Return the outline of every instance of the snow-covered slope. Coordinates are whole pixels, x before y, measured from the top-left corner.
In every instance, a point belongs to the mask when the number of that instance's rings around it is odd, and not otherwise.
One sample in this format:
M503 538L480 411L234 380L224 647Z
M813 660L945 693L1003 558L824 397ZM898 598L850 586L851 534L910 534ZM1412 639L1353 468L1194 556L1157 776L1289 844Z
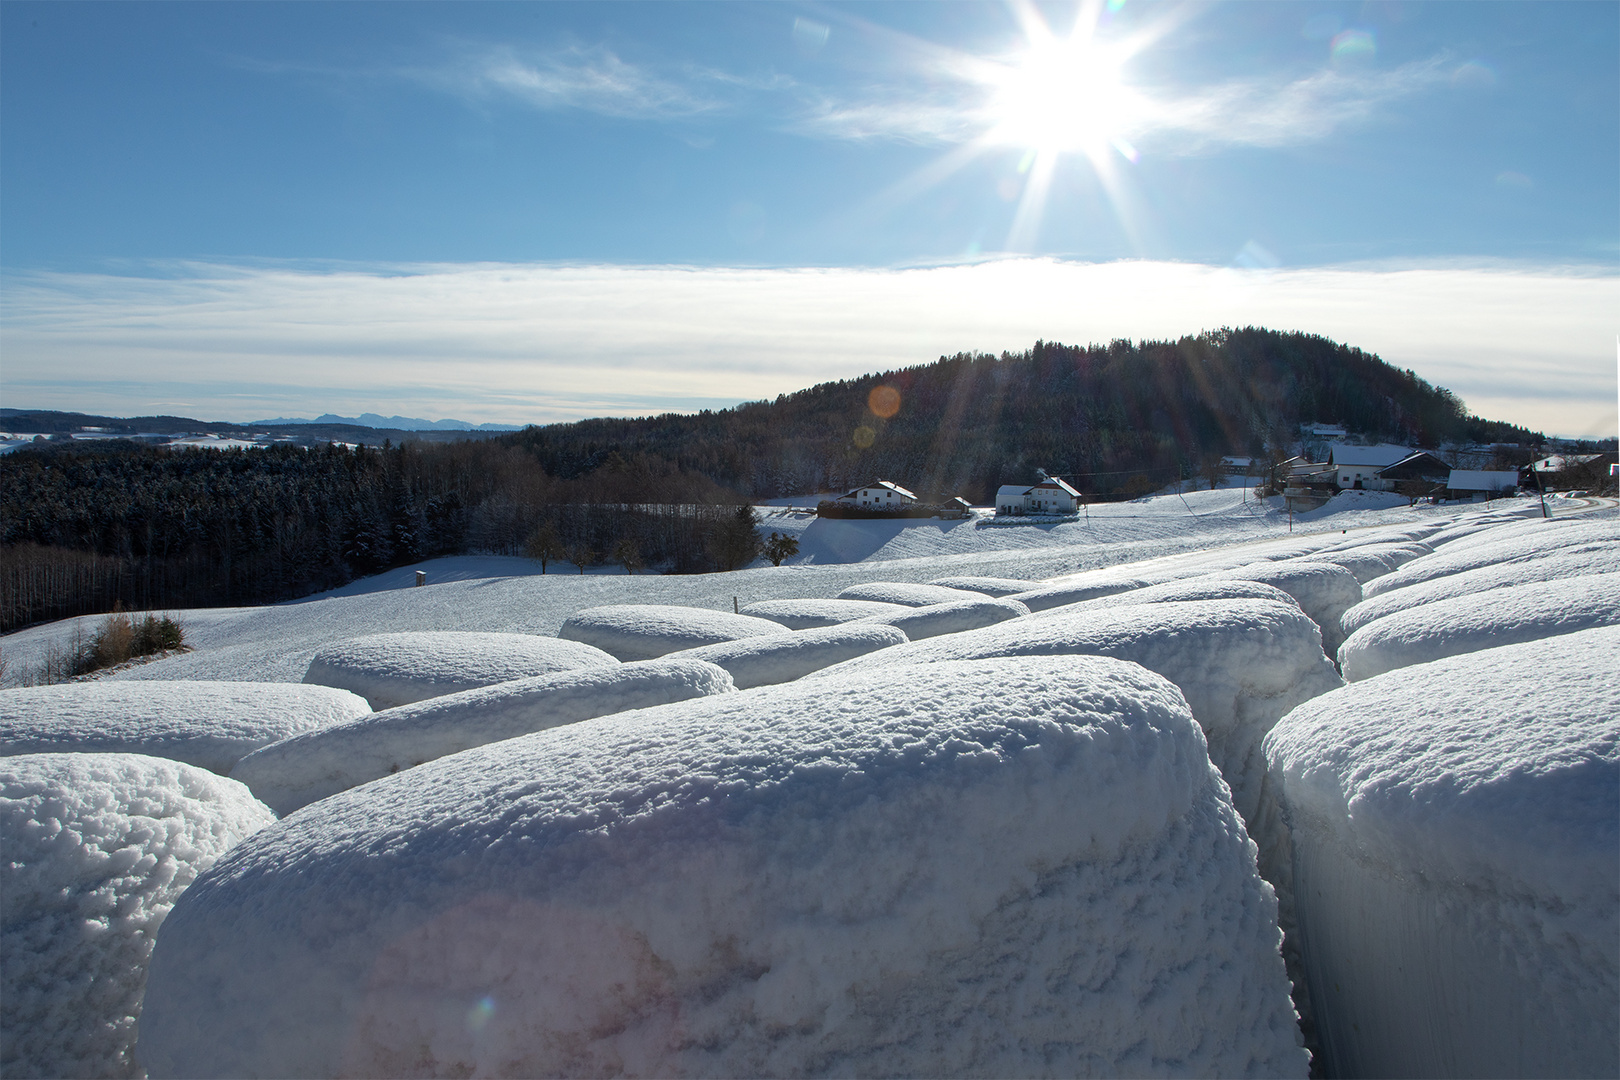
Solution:
M1620 1053L1620 685L1620 627L1470 653L1377 676L1303 704L1278 724L1265 741L1274 787L1281 790L1293 835L1294 882L1310 988L1330 1076L1613 1076Z
M226 775L243 755L278 740L363 716L372 711L365 700L346 690L281 683L183 681L134 683L102 681L0 690L0 755L52 752L133 753L170 758Z
M1305 1075L1277 943L1273 897L1179 692L1136 665L1096 657L1046 657L875 671L834 684L799 682L587 721L456 755L306 807L247 841L186 893L170 917L153 961L138 1053L156 1075L800 1075Z
M496 683L571 669L612 665L619 661L601 650L579 642L537 635L498 633L409 631L369 635L336 642L321 648L312 659L302 681L349 690L367 699L374 709L384 709Z
M234 781L179 762L134 754L52 753L0 758L0 832L5 854L0 861L0 1072L9 1077L133 1077L145 1074L132 1055L154 938L171 906L194 878L240 839L273 822L274 815Z

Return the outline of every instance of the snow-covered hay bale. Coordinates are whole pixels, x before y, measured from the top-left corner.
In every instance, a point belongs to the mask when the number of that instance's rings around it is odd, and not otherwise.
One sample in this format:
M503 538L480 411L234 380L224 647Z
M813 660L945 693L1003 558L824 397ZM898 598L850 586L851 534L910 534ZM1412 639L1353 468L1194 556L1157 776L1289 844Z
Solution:
M270 682L154 681L100 681L0 690L0 755L55 752L132 753L168 758L226 775L243 755L272 742L369 714L367 701L345 689Z
M1620 1057L1620 737L1614 719L1620 715L1620 630L1607 628L1468 654L1372 678L1302 705L1276 726L1265 745L1293 834L1294 888L1311 996L1329 1076L1613 1076Z
M875 601L913 607L918 607L941 603L982 598L984 594L971 590L947 588L935 585L894 582L868 582L847 588L838 594L838 599Z
M741 607L741 614L772 620L792 630L800 630L834 626L875 615L896 614L909 609L909 605L905 605L858 600L822 599L782 599L755 602Z
M1031 614L1027 606L1013 599L982 597L974 600L958 601L907 610L902 613L876 616L863 620L861 625L884 625L900 629L909 640L918 640L943 634L957 633L992 625Z
M1337 549L1314 553L1309 557L1312 562L1329 563L1340 566L1351 572L1362 585L1376 578L1392 572L1414 559L1430 553L1426 545L1404 544L1376 544Z
M0 1073L8 1077L129 1077L145 1075L132 1056L154 938L175 900L191 881L241 838L273 822L275 817L238 783L177 761L131 754L50 753L0 759L0 836L5 840L0 875Z
M1159 577L1110 577L1106 578L1089 578L1074 582L1049 585L1009 595L1008 598L1023 603L1034 613L1144 588L1161 581Z
M1346 680L1360 681L1392 670L1473 651L1568 634L1593 627L1620 624L1620 574L1605 574L1530 583L1449 598L1406 610L1366 624L1345 640L1338 656Z
M1301 560L1255 564L1224 572L1223 576L1239 580L1257 581L1275 586L1293 597L1301 609L1319 626L1325 655L1334 656L1343 640L1341 620L1346 610L1362 599L1362 585L1348 569L1331 563Z
M463 750L595 717L735 690L734 682L723 669L701 660L672 657L653 661L580 669L506 682L378 712L356 721L275 743L245 757L230 775L282 816L322 798Z
M1347 636L1372 622L1396 613L1447 599L1535 582L1606 573L1620 573L1620 559L1596 559L1589 553L1559 553L1527 561L1489 565L1433 579L1366 599L1349 609L1341 619L1341 626Z
M864 621L860 622L716 644L668 655L668 659L689 658L707 661L728 671L739 690L793 681L820 669L881 649L904 643L908 640L906 632L889 625L873 625Z
M1317 626L1293 603L1241 599L1155 603L1047 614L895 647L812 674L808 679L815 682L850 679L880 668L1017 656L1105 655L1133 661L1169 679L1181 689L1208 739L1210 756L1231 786L1237 808L1250 823L1258 819L1265 768L1259 742L1277 720L1301 702L1344 684L1323 652ZM933 676L925 667L911 676L921 685Z
M1489 565L1529 561L1558 553L1591 555L1595 560L1620 560L1620 524L1609 521L1550 522L1529 521L1500 527L1458 541L1435 553L1412 562L1395 572L1368 583L1364 591L1364 598Z
M671 605L626 605L592 607L575 613L565 621L559 631L559 638L590 644L623 661L652 659L669 653L721 642L788 632L783 624L768 619L714 610Z
M1256 875L1252 850L1176 688L1136 666L1101 658L1060 657L877 672L836 686L795 683L607 717L469 751L331 798L315 813L293 814L240 847L186 894L169 919L154 957L138 1052L154 1075L1058 1075L1303 1075L1269 890Z
M997 577L969 576L952 576L930 580L927 584L940 587L971 591L994 597L1002 597L1040 587L1042 582L1029 580Z
M615 658L580 642L530 634L441 631L415 631L370 635L338 641L321 647L310 662L303 682L340 687L364 696L377 710L521 678L574 669L612 665Z
M1254 581L1236 580L1222 576L1208 576L1170 581L1122 592L1105 595L1037 613L1032 618L1060 617L1079 612L1149 603L1159 603L1201 600L1266 599L1298 607L1293 597L1272 585Z

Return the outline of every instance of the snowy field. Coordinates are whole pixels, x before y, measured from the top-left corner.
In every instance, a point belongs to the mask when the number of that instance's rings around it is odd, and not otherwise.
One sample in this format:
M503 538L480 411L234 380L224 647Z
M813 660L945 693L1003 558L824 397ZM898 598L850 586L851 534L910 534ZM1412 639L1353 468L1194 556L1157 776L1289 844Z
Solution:
M1613 1075L1620 1049L1620 517L1613 502L1513 500L1438 508L1357 492L1294 518L1234 487L1099 506L1077 521L828 521L791 506L761 507L762 528L800 539L793 564L702 576L541 573L529 560L474 556L428 561L286 605L177 613L194 651L63 687L0 689L0 945L0 1075L16 1076L856 1075ZM41 626L0 638L11 683L94 619Z

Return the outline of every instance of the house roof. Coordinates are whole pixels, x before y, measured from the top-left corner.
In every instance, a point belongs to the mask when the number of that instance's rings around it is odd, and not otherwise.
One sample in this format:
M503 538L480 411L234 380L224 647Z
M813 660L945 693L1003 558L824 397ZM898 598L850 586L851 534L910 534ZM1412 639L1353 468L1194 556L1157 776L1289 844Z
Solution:
M1380 476L1416 475L1421 474L1435 475L1450 471L1450 465L1428 451L1417 451L1391 465L1378 470Z
M1381 469L1392 465L1413 454L1413 448L1391 444L1378 444L1370 446L1360 446L1336 442L1330 444L1328 461L1335 467L1366 467Z
M1061 479L1049 477L1025 490L1029 493L1033 493L1041 489L1048 489L1052 491L1060 490L1074 498L1079 498L1081 493Z
M878 480L874 482L852 490L845 494L842 498L853 498L861 491L876 488L888 489L907 499L913 499L917 498L912 492L892 482L885 480Z

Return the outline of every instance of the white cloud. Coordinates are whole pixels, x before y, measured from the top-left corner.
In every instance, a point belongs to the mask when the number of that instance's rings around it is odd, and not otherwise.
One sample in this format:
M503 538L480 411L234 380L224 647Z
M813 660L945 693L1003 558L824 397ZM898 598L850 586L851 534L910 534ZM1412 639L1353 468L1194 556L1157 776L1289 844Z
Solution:
M1172 338L1222 326L1258 325L1316 333L1361 347L1457 392L1480 413L1558 434L1615 431L1614 321L1620 279L1609 272L1510 265L1245 271L1178 263L1127 262L1095 264L1023 259L916 269L723 269L489 264L326 269L201 265L167 267L164 278L34 272L8 275L1 300L2 389L7 405L131 414L150 410L146 402L196 401L198 413L221 418L371 411L518 423L689 410L786 393L819 382L922 363L963 350L1022 350L1038 339L1083 344L1117 338Z
M704 85L728 80L690 71L685 78L670 78L625 61L605 47L571 46L553 50L522 50L509 46L465 47L457 60L441 67L406 69L401 74L416 81L470 97L506 96L543 110L576 109L611 116L643 119L685 117L711 111L722 104Z

